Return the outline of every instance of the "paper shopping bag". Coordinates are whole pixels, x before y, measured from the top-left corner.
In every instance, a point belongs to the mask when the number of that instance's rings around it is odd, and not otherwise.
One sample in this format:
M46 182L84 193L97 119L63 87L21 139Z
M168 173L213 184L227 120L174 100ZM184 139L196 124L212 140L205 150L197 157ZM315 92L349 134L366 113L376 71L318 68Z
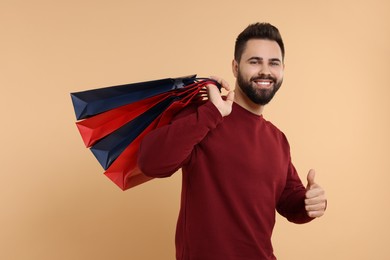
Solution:
M210 79L200 79L190 75L189 77L173 78L137 83L79 92L71 94L74 107L77 118L82 119L76 123L85 145L89 147L99 162L105 170L105 174L123 190L136 186L151 179L143 174L137 166L138 150L140 143L147 133L159 127L169 124L171 120L181 109L190 104L202 103L205 99L205 85L214 84L220 88L219 84Z

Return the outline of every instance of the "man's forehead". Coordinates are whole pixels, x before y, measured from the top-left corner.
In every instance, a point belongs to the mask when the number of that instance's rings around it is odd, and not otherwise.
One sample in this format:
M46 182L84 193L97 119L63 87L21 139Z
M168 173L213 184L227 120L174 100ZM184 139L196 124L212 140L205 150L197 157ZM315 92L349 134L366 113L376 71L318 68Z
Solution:
M281 49L276 41L265 39L251 39L247 41L244 52L243 51L242 57L249 58L250 56L257 57L264 59L274 59L276 58L281 59L282 55Z

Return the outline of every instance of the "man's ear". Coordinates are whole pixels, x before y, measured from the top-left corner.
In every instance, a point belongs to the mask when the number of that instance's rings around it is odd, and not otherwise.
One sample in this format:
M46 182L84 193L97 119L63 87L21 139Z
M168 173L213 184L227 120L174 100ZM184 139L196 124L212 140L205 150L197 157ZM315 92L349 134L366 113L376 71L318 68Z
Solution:
M232 70L234 77L238 78L237 77L238 73L238 62L234 59L233 58L232 65Z

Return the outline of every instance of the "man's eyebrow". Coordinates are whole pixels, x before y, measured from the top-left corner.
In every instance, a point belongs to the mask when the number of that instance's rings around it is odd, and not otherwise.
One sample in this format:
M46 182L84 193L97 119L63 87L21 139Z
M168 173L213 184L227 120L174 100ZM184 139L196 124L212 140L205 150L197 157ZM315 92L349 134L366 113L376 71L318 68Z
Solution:
M248 61L253 60L262 61L263 59L263 58L255 56L251 57L248 59Z
M281 63L281 60L278 58L271 58L270 61L274 61L275 62L276 61Z
M248 60L248 61L253 60L259 61L263 61L263 58L262 57L254 56L252 58L251 56ZM273 58L269 59L269 61L278 62L282 63L280 62L282 61L278 58Z

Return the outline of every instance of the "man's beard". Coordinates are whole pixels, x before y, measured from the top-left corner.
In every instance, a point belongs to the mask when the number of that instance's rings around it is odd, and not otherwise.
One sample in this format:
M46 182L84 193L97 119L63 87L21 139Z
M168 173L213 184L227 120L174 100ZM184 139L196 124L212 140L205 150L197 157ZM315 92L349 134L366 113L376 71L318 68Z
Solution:
M242 74L238 70L237 81L238 85L241 89L251 101L257 104L261 105L265 105L269 103L271 101L275 94L279 89L282 84L283 80L277 81L277 79L268 75L262 74L260 76L256 77L252 77L249 82L245 80L242 76ZM268 89L260 89L255 86L255 80L259 80L261 79L270 80L274 83L273 84L272 88Z

